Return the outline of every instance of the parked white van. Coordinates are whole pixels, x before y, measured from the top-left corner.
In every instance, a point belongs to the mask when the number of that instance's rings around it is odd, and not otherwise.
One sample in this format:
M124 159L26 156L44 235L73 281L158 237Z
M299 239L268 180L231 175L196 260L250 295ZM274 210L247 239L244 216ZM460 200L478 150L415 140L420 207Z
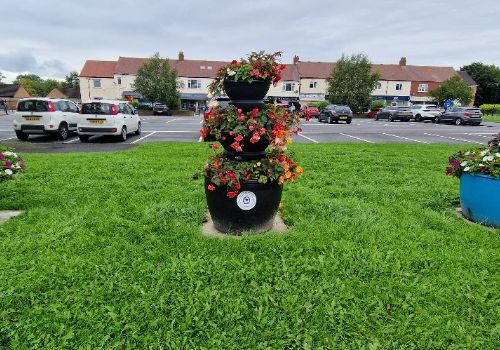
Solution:
M70 132L76 132L77 128L77 124L80 116L78 107L73 101L62 99L40 98L25 98L19 100L13 123L16 135L19 140L26 141L31 134L50 134L55 135L61 140L66 140Z
M83 102L81 108L81 117L79 121L77 130L79 137L82 142L87 142L91 136L102 135L113 135L118 137L120 141L125 141L129 133L134 133L138 136L141 132L141 122L139 117L136 113L134 108L126 101L114 100L91 100L93 101Z

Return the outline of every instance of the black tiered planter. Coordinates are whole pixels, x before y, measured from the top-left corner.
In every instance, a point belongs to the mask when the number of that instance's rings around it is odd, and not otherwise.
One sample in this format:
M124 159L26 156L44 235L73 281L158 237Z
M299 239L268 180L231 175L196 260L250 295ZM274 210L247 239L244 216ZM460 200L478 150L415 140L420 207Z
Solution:
M242 148L243 152L238 152L233 149L231 145L235 140L233 136L228 133L221 133L225 139L219 140L224 149L225 154L232 159L243 160L250 160L265 157L267 147L269 146L269 140L263 136L257 143L251 143L250 140L251 137L245 136L242 141L239 142Z
M223 83L224 90L229 98L234 101L236 100L247 101L257 101L263 99L267 93L270 87L271 81L267 80L255 80L251 82L241 81L231 81L225 80Z
M227 197L227 189L224 187L217 187L213 192L207 189L210 180L205 179L205 190L210 214L215 227L219 232L239 234L246 231L250 231L256 233L267 231L272 228L275 216L278 210L281 199L282 191L282 186L275 182L271 182L264 184L259 183L256 181L242 181L240 190L238 194L235 198L231 198Z
M216 187L214 191L208 191L209 179L205 178L205 189L209 211L215 227L219 232L238 234L247 231L258 233L267 231L272 228L281 200L282 186L275 182L263 184L256 181L240 181L241 188L235 198L229 198L227 188L223 186ZM230 99L230 104L242 109L242 113L247 113L256 108L260 109L265 106L263 100L270 87L271 81L256 80L252 82L235 81L223 81L224 91ZM236 161L245 161L261 159L266 156L266 150L269 145L269 140L263 136L257 143L251 143L249 135L239 142L243 152L238 152L230 146L235 141L234 136L222 132L223 139L218 140L224 148L225 156Z

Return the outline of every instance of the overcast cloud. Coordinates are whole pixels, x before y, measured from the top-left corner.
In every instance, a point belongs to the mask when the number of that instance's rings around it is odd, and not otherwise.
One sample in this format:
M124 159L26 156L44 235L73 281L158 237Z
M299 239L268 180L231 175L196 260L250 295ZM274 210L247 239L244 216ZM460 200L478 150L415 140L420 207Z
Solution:
M250 0L246 1L210 0L157 1L151 0L19 0L2 2L0 25L0 71L10 80L20 73L30 72L46 77L62 78L70 70L80 71L86 59L115 60L120 56L148 57L158 50L163 57L176 58L179 50L184 51L186 59L232 60L255 50L284 51L283 61L288 64L296 53L304 61L335 61L344 53L350 54L364 51L374 63L398 63L400 56L407 56L408 64L452 66L456 68L477 61L500 66L500 0L424 0L412 1L390 0L352 0L348 1L328 0Z

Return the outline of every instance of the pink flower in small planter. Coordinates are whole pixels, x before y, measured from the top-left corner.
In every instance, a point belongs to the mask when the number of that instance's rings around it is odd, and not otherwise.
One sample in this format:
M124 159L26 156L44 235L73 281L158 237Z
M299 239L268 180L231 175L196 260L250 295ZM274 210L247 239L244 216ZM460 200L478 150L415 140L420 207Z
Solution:
M4 159L4 155L1 151L0 153L0 160L3 160Z
M5 165L5 168L11 168L12 164L11 162L7 161L6 161L4 165Z

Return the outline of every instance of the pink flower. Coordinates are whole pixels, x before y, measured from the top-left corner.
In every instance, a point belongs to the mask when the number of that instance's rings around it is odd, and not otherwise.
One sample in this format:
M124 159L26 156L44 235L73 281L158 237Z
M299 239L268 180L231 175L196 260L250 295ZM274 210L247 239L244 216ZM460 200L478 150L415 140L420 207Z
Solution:
M230 192L228 192L227 195L229 198L233 198L236 197L237 193L238 192L232 191Z
M6 161L4 165L5 165L5 168L11 168L12 164L11 162L7 161Z
M0 152L0 160L3 160L4 158L4 154Z
M215 186L213 184L209 184L207 187L208 190L210 191L214 191L215 190Z
M450 176L453 175L453 169L451 167L447 167L446 170L446 175Z

